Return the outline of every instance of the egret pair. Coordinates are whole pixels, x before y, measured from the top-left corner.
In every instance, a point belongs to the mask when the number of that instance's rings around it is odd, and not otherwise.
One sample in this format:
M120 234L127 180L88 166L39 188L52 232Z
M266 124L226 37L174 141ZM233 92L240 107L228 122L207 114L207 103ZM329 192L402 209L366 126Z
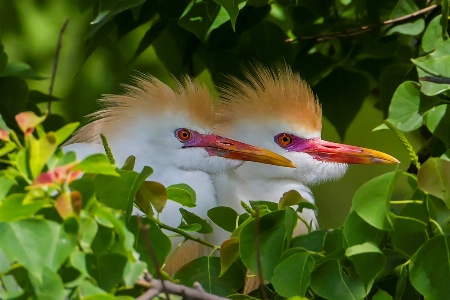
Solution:
M137 76L134 84L125 86L125 92L120 95L107 95L100 101L105 107L90 116L94 120L81 128L72 138L65 149L77 152L79 158L103 151L99 134L105 135L119 166L131 155L136 157L135 169L139 171L146 165L153 167L152 180L167 185L186 183L196 191L197 205L192 211L205 219L209 209L219 205L230 206L239 212L243 212L240 201L259 200L278 201L285 191L296 190L309 202L315 202L309 186L321 182L342 177L347 169L347 164L382 164L399 163L396 159L384 153L369 149L324 141L321 137L321 107L308 85L284 63L272 69L259 65L248 68L243 79L228 77L228 84L219 88L221 99L217 107L207 87L186 77L172 89L154 77ZM174 271L188 261L205 253L205 248L195 242L185 243L182 250L174 253L168 263L168 270ZM179 225L181 218L178 205L170 200L160 216L161 221L175 227ZM216 226L214 232L206 239L220 245L228 236ZM315 229L318 225L314 211L306 210L301 217Z

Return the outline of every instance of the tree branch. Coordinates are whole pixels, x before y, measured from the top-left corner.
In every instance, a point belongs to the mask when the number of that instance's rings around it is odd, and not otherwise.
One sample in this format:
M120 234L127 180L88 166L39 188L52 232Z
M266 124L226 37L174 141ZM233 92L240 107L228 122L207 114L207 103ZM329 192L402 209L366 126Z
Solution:
M358 35L363 34L372 30L383 26L388 25L399 23L418 17L439 7L441 4L435 4L415 12L398 18L387 20L377 24L367 25L362 26L362 27L345 30L343 31L326 34L313 36L308 36L286 39L285 42L288 43L295 42L301 40L314 40L318 42L342 38L346 38Z
M136 299L139 300L149 300L154 298L160 294L163 293L181 296L185 299L212 300L226 300L227 298L220 297L206 292L198 282L194 283L192 288L188 287L165 280L156 280L152 278L148 273L144 282L138 282L138 284L142 286L149 287L146 292Z
M48 94L51 96L53 92L53 89L56 76L59 58L60 53L62 46L62 38L65 31L68 25L69 21L69 19L67 19L63 24L60 30L57 45L55 54L54 59L50 85ZM49 115L51 111L51 101L49 101L47 107Z
M186 232L174 227L172 227L163 223L157 219L152 217L148 217L150 218L155 222L162 228L176 233L186 238L187 239L192 240L199 243L214 249L220 249L220 246L210 243L197 237L191 235L187 233Z

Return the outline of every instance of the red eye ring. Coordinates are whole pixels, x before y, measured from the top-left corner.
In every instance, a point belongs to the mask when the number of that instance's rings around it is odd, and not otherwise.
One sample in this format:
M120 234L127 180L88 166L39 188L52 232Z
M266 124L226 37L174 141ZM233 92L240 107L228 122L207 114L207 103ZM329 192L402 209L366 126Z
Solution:
M292 144L294 139L293 139L292 135L285 133L281 133L275 137L275 142L280 146L284 148L285 148Z
M191 131L187 129L181 128L182 129L177 129L175 132L176 137L182 142L184 143L189 141L191 139L192 135Z

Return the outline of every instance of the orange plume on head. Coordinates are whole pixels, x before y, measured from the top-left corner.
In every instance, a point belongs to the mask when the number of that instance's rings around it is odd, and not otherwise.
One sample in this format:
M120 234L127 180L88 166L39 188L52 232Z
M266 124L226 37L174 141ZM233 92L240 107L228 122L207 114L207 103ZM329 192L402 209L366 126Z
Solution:
M156 78L148 75L139 74L133 77L135 83L128 85L123 85L125 93L118 95L108 94L98 101L104 108L87 116L91 121L75 133L75 134L68 143L87 142L95 142L99 143L99 137L100 133L111 136L119 132L121 127L125 126L138 117L142 116L146 118L151 118L169 112L181 112L199 125L208 128L213 128L213 100L208 89L205 85L198 83L188 77L184 77L181 81L175 80L176 88L172 89L167 85Z
M219 88L223 100L218 109L217 116L217 122L220 127L226 127L235 120L244 119L256 119L265 120L269 117L278 120L285 120L291 124L299 124L305 129L321 132L322 111L319 103L307 83L286 64L279 64L275 68L270 69L258 63L256 63L244 71L245 80L241 80L235 77L230 76L228 85Z

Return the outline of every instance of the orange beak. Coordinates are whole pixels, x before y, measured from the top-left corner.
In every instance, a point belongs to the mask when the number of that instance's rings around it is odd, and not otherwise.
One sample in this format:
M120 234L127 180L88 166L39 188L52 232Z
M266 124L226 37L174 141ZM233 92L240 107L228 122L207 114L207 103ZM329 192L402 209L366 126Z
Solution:
M310 154L315 159L321 161L341 163L352 164L396 164L400 162L397 159L385 153L370 149L348 145L325 141L318 138L304 140L302 144L295 148L290 149L291 151L304 152Z
M205 149L210 156L218 156L226 158L246 161L250 161L267 164L287 167L296 168L295 164L286 158L280 155L265 149L254 146L213 134L198 134L193 140L186 143L182 148L197 147L201 147Z

